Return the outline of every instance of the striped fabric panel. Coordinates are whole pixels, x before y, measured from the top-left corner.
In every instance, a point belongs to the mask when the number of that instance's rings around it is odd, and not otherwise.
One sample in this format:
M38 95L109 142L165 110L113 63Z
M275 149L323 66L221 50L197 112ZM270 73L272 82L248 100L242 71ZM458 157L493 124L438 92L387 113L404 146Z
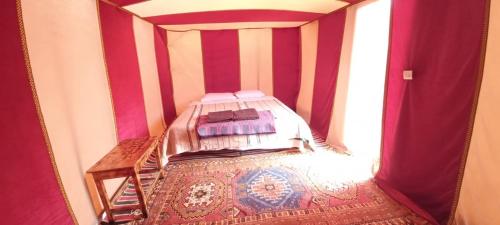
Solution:
M257 89L262 91L267 95L272 96L273 92L273 84L272 77L273 79L272 50L272 29L248 29L244 30L239 30L240 65L241 89L246 90L255 90Z
M82 178L82 169L87 169L109 151L117 142L116 129L109 85L106 70L96 1L16 1L22 4L23 18L26 31L26 38L33 74L33 78L52 149L55 162L69 202L79 224L95 224L94 209L92 204L89 200L82 201L82 194L91 191ZM8 219L0 223L8 224L70 224L65 221L51 221L44 219L46 210L50 219L57 220L65 216L52 208L59 203L50 199L48 192L40 189L35 192L23 191L18 184L17 191L32 200L25 201L12 194L11 195L23 209L23 212L30 212L30 216L23 216L21 222L12 222ZM19 164L30 169L32 178L40 178L45 182L37 188L50 188L51 177L34 173L42 170L37 168L38 162L43 162L43 158L31 152L28 143L36 143L34 134L24 141L22 151L18 151L12 145L7 152L26 153ZM2 129L10 132L22 130L21 123L17 123L17 129L10 129L8 125L2 122ZM5 58L0 62L2 68L14 68L14 65ZM5 27L4 30L10 34L2 36L3 42L7 42L7 37L15 37L15 33L11 32ZM16 21L15 17L2 13L7 19L1 19L3 25L5 21ZM114 192L117 182L110 182L108 193ZM26 205L18 202L28 202L37 210L32 210ZM45 198L41 201L29 194L29 192ZM0 76L9 81L8 73L2 72ZM28 187L28 182L34 179L23 179L23 186ZM18 214L1 209L13 218ZM16 94L17 105L21 105L21 96ZM13 107L2 101L3 106L15 111ZM8 200L4 199L4 206L12 207ZM23 122L28 119L27 114L23 113ZM13 173L3 169L5 173L12 177ZM2 155L2 160L11 161L8 157ZM1 53L6 52L8 48L1 47ZM38 207L36 202L43 202L44 206ZM3 87L0 92L11 93ZM7 183L2 178L2 186L6 187ZM12 121L16 117L4 116ZM2 134L3 138L10 140L8 136ZM20 72L15 77L24 77ZM11 193L9 189L1 189L6 192ZM31 163L30 156L36 157ZM30 126L30 130L35 130L35 126ZM21 43L18 38L15 43ZM2 63L10 64L4 67ZM3 13L4 6L0 7ZM15 56L10 54L10 58Z
M316 64L317 55L318 33L318 20L301 27L301 75L300 90L297 102L297 113L304 118L307 123L310 123L312 105L314 82L315 78Z
M133 16L133 27L139 65L142 90L143 91L145 107L146 117L150 135L158 136L161 135L165 128L163 109L162 97L160 89L160 85L156 58L155 43L153 25L143 20ZM166 102L166 104L172 104L167 102Z
M301 54L300 47L301 49L300 36L300 28L275 28L273 31L273 84L274 96L287 105L291 109L295 110L300 87L300 66L301 68L300 60Z
M205 90L207 93L218 92L234 92L240 90L240 61L238 35L238 30L220 30L218 31L201 31L201 37L203 60L204 80Z
M138 60L133 27L133 19L131 14L126 13L115 7L99 0L99 10L105 56L114 107L119 140L124 140L130 138L149 136L148 126L143 92L141 84L140 70Z
M0 167L1 192L3 193L1 210L9 215L2 219L2 224L74 224L71 213L67 207L64 196L58 183L58 174L54 173L51 144L48 140L45 125L39 111L36 95L34 87L29 58L25 58L25 36L23 24L21 12L19 7L20 1L0 1L2 31L6 32L0 43L0 55L2 59L0 63L0 72L2 79L0 83L0 100L2 104L0 115L2 119L0 133L4 148L0 153L1 162Z
M340 146L345 149L345 137L344 133L345 127L346 110L348 93L350 75L351 71L351 65L353 45L354 31L356 19L357 7L350 7L346 9L346 16L344 28L341 53L339 61L339 66L336 84L335 95L328 131L327 141L336 146Z
M167 47L168 41L166 31L160 27L154 26L154 37L156 57L160 87L161 92L164 120L167 126L172 123L176 116L174 98L173 94L172 77L170 67L170 62L169 53Z
M260 58L258 54L259 50L258 46L260 41L259 37L262 30L260 29L245 29L243 30L238 30L239 43L240 73L240 85L242 90L252 90L259 89L259 83L258 76L256 76L261 70L259 63Z
M181 113L189 106L190 102L201 99L205 92L204 80L203 59L201 41L201 36L199 31L179 32L175 32L167 31L168 45L168 49L170 60L173 89L173 94L177 116Z
M187 108L190 102L199 100L205 93L216 92L231 92L243 89L259 89L268 95L275 96L282 101L289 107L295 110L300 87L300 59L301 45L299 28L287 28L285 29L270 29L215 31L199 31L177 32L167 31L167 36L169 40L168 49L170 58L174 97L177 115Z
M315 79L314 83L310 125L313 129L317 130L321 136L325 138L328 136L328 132L335 94L342 44L346 12L345 10L341 10L327 16L319 20L318 43Z

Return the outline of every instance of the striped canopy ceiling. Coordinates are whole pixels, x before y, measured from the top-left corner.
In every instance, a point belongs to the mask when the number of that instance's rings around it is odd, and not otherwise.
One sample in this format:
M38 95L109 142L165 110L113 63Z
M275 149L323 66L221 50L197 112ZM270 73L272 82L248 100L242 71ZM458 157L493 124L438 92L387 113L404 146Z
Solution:
M295 27L316 19L324 15L349 5L359 2L361 0L247 0L105 0L113 3L145 19L166 29L182 31L196 29L204 30L225 29L259 28L282 27Z

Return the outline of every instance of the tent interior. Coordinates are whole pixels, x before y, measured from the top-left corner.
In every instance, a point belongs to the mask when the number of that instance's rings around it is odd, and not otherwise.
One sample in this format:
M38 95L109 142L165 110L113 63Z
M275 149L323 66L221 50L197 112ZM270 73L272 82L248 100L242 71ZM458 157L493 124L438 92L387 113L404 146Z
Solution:
M0 159L3 224L276 224L409 224L500 225L500 179L496 173L500 168L500 63L500 1L482 0L211 0L11 0L0 2L1 60L0 102L2 148Z

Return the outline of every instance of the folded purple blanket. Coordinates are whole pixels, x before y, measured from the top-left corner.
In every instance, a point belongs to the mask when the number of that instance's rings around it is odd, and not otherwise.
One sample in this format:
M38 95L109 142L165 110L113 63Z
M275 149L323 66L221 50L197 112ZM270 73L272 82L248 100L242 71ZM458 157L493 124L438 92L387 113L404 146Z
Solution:
M268 133L275 133L276 131L273 114L268 110L266 111L261 111L257 112L259 117L258 119L252 120L241 120L227 121L211 123L208 122L208 116L200 116L199 120L196 127L197 132L200 138L212 137L216 136L237 135L263 134Z

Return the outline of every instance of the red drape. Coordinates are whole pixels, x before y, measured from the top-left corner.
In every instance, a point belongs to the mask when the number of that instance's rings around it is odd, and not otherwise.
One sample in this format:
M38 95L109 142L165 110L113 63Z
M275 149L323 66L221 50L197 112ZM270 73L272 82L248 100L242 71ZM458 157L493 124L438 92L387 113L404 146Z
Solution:
M167 125L171 124L176 117L176 113L173 95L173 87L171 74L170 67L170 61L168 53L167 45L168 41L165 30L159 27L154 26L154 36L156 59L157 65L159 78L162 101L164 117L165 121Z
M300 28L275 28L273 31L273 45L272 49L273 57L273 95L295 111L299 91L300 89L301 51Z
M2 202L0 206L0 210L4 215L1 224L74 224L59 187L51 162L47 145L38 116L29 79L27 67L24 60L23 50L16 6L16 1L0 1L0 28L5 35L1 35L0 48L0 76L2 80L0 84L0 136L2 140L2 150L0 150L0 189Z
M341 10L324 17L319 20L317 59L312 104L310 125L312 129L316 130L323 138L327 137L335 94L341 52L346 14L346 10Z
M203 59L205 90L207 93L212 92L234 92L240 90L240 71L238 30L216 30L214 31L201 31L201 36Z
M381 167L376 179L383 181L406 195L420 206L428 211L442 224L446 223L449 216L456 189L460 164L466 145L467 133L471 116L478 78L485 14L485 0L443 0L439 1L429 0L395 0L393 4L390 52L383 137L383 151ZM404 69L414 70L414 79L410 81L401 80Z
M138 59L135 43L132 15L99 0L99 8L102 36L108 73L112 95L119 140L144 136L148 136L149 132L147 123L144 99L142 89Z

